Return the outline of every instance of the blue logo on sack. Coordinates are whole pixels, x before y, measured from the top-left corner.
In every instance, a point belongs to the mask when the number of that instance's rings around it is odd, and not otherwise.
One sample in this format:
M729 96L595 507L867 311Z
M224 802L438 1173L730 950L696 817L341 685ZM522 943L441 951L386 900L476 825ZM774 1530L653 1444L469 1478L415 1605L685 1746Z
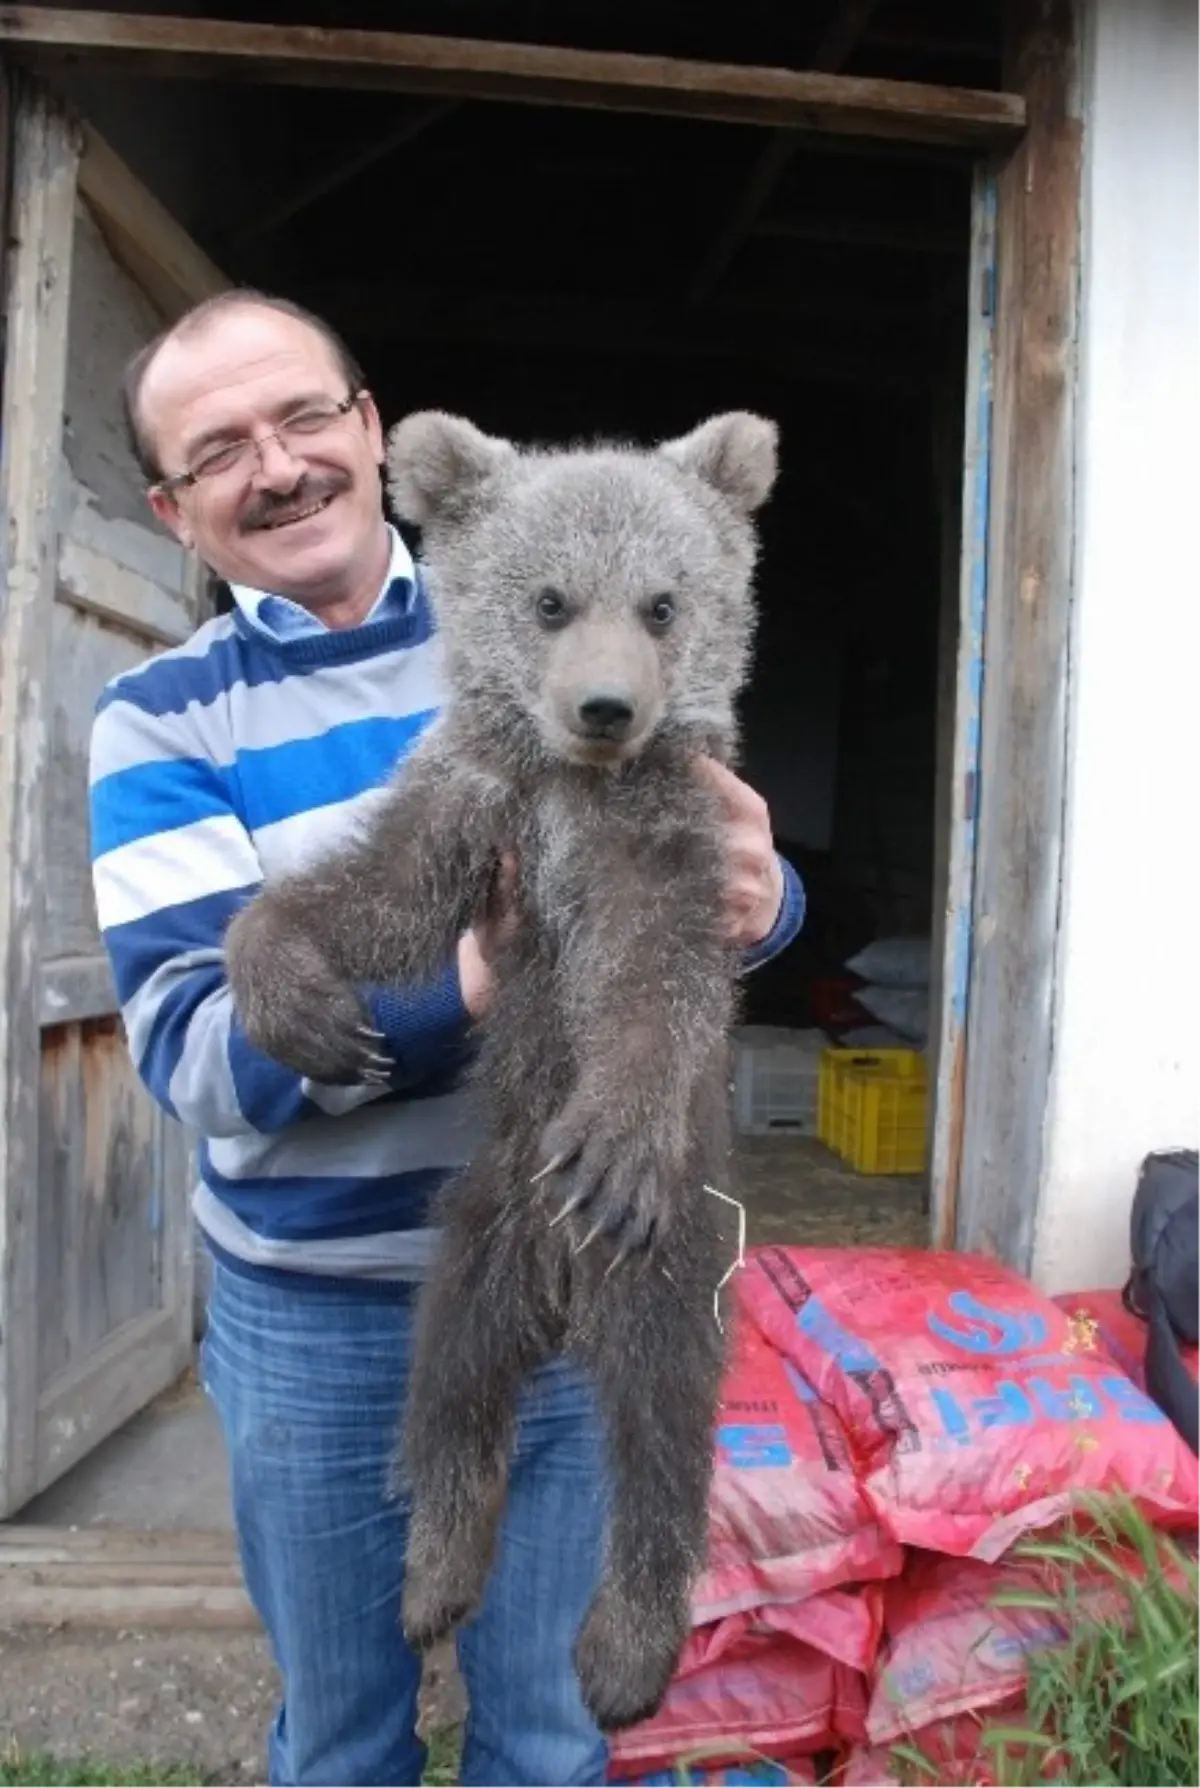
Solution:
M956 1326L931 1313L927 1317L927 1325L932 1332L950 1344L975 1355L1008 1356L1044 1345L1047 1339L1047 1325L1043 1316L1035 1311L1017 1315L985 1305L968 1292L954 1292L947 1299L951 1311L965 1319L965 1326Z
M718 1443L728 1463L739 1469L788 1466L792 1461L792 1455L784 1427L780 1424L731 1424L719 1426L717 1435Z

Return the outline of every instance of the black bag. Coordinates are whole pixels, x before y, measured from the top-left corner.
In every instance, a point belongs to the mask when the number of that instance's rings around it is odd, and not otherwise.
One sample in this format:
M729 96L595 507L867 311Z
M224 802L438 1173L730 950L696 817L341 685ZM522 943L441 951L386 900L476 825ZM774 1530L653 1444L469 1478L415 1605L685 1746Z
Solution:
M1197 1453L1200 1394L1181 1356L1181 1342L1196 1345L1200 1296L1198 1289L1198 1211L1200 1207L1197 1151L1191 1150L1153 1152L1143 1160L1131 1214L1132 1271L1122 1294L1127 1308L1147 1322L1146 1389L1151 1398L1167 1414L1192 1450Z

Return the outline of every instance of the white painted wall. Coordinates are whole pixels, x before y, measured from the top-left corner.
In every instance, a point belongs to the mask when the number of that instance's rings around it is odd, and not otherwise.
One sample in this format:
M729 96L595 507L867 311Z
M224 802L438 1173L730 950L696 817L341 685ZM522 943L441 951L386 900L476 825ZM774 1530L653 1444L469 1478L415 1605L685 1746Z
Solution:
M1198 447L1197 7L1191 0L1090 0L1084 55L1085 161L1078 472L1078 524L1063 912L1056 994L1056 1038L1034 1272L1050 1291L1119 1284L1127 1269L1129 1205L1139 1162L1151 1148L1197 1142L1200 1099L1200 928L1198 618L1200 611L1200 455Z

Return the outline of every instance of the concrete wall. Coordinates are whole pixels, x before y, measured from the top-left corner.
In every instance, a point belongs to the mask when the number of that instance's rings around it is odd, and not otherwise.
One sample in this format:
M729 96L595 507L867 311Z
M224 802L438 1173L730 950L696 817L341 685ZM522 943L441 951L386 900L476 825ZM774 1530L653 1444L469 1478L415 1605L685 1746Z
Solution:
M1193 0L1090 0L1084 50L1086 128L1078 454L1078 523L1064 879L1046 1162L1035 1256L1036 1276L1052 1290L1118 1284L1126 1271L1129 1204L1140 1159L1152 1148L1197 1142L1200 1020L1196 650L1200 590L1197 347L1197 10Z

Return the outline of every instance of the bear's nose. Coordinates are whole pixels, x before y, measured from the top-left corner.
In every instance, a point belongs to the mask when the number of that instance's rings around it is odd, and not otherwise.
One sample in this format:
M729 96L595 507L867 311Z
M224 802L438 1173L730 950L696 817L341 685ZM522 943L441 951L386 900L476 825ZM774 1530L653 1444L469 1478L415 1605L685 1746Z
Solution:
M619 739L626 735L634 718L634 704L628 695L617 690L594 690L579 703L578 710L579 719L586 732L594 736Z

